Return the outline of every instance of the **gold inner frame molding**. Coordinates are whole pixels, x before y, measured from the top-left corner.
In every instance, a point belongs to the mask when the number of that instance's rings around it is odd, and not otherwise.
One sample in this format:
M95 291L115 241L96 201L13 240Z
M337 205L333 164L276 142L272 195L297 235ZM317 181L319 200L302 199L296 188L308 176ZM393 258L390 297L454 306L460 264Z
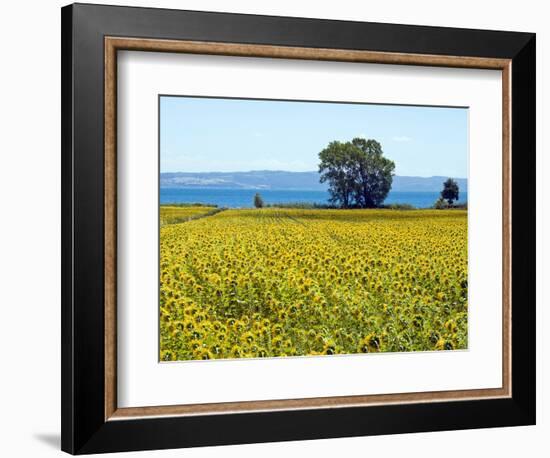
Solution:
M104 90L104 177L105 181L104 200L105 230L104 234L105 314L105 353L104 408L106 421L126 420L156 416L181 416L238 413L265 411L331 408L391 404L437 402L511 397L511 229L511 60L489 58L395 53L354 50L310 48L264 45L111 37L104 37ZM502 223L503 238L502 253L503 258L502 273L503 277L502 292L502 376L503 384L501 388L372 395L362 395L276 400L120 408L117 404L117 341L116 330L117 252L117 144L117 50L157 52L310 60L468 68L501 70L502 74Z

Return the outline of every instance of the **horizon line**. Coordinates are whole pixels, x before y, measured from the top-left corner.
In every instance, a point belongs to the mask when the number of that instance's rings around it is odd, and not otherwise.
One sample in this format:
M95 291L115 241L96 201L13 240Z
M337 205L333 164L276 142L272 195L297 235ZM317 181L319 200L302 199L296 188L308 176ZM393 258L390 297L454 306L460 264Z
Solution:
M199 171L195 172L183 171L177 171L173 172L169 171L160 171L159 174L207 174L211 173L222 174L245 173L262 172L271 172L294 173L320 173L314 170L300 171L295 171L275 169L276 170L268 169L256 169L254 170L245 170L237 171L239 170L227 171ZM398 176L399 177L422 178L433 178L444 177L456 179L469 179L466 177L460 177L449 175L432 175L428 176L414 175L398 175L394 175L394 177Z

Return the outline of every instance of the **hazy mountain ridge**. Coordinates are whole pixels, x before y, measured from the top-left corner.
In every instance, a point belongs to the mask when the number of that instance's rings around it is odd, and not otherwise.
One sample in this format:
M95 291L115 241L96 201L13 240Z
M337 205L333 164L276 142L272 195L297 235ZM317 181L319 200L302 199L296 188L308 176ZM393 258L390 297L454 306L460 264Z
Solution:
M244 189L303 190L327 190L326 184L319 183L319 173L315 171L305 172L296 172L259 170L261 171L233 172L204 172L189 173L185 172L167 173L160 173L160 187L165 188L177 188ZM393 192L439 192L442 188L442 184L449 177L445 176L419 177L409 176L394 176L392 188ZM467 178L455 178L461 191L467 191Z

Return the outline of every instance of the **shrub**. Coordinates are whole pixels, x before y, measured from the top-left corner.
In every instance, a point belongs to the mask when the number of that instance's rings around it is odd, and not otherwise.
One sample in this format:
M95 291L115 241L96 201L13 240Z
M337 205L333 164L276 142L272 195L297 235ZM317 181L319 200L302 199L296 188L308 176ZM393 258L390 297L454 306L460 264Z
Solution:
M307 202L284 202L282 203L275 203L266 205L267 207L278 208L304 209L336 209L341 207L328 204L324 204Z
M436 209L445 209L449 208L449 206L446 200L442 197L441 197L434 203L433 208Z
M413 210L417 209L413 205L405 203L392 203L394 204L390 204L382 206L381 208L383 208L395 210Z

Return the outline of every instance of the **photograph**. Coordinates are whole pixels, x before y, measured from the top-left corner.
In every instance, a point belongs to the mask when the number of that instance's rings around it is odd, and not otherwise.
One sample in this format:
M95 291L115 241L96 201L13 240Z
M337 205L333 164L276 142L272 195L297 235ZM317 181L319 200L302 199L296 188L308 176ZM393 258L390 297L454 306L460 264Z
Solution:
M160 362L198 360L342 355L388 352L410 352L468 350L468 107L419 106L323 101L277 100L174 95L159 95L159 340Z
M496 16L493 8L455 9L452 22L438 8L401 5L350 8L272 7L181 6L138 3L130 7L116 4L71 4L46 12L42 1L35 15L22 8L23 28L39 31L30 38L7 24L24 45L6 46L17 71L5 73L28 87L6 92L14 101L13 118L21 114L21 129L8 129L14 144L4 149L20 166L7 167L7 246L14 297L7 299L7 345L22 344L5 367L15 367L17 385L27 388L40 372L47 383L21 393L37 409L30 417L9 385L6 421L23 425L8 443L9 455L40 456L49 454L168 453L220 450L227 455L328 456L353 454L353 450L425 456L427 447L449 450L450 435L493 435L494 454L509 457L528 451L535 457L550 429L540 428L541 388L540 277L540 205L544 171L540 169L540 52L545 46L543 16L522 5ZM476 455L476 440L451 440L456 456ZM49 289L57 295L58 313L45 306ZM39 249L51 251L51 263L35 263ZM48 135L58 143L61 160L51 157ZM32 310L32 319L21 320L21 310ZM39 53L20 52L38 42ZM20 96L35 91L31 106ZM23 340L20 323L31 325ZM28 211L38 191L41 202ZM45 70L28 85L37 68ZM43 63L57 60L55 71Z

